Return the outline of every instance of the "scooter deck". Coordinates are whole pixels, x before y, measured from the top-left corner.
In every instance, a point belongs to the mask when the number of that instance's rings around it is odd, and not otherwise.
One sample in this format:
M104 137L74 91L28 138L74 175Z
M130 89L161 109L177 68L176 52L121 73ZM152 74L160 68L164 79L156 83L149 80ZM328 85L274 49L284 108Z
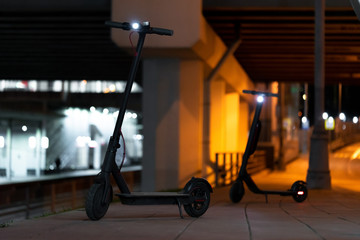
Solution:
M119 193L121 194L115 194L119 197L122 204L131 205L158 205L175 204L179 205L180 204L189 204L192 202L191 199L190 194L179 193L173 192L132 192L134 193L125 194Z

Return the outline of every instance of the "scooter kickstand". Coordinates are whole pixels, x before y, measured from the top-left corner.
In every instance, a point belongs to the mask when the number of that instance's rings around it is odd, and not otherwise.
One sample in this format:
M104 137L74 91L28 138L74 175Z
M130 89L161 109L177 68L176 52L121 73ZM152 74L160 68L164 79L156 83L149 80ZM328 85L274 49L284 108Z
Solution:
M178 198L177 200L179 212L181 219L184 219L184 217L182 213L182 205L179 200Z

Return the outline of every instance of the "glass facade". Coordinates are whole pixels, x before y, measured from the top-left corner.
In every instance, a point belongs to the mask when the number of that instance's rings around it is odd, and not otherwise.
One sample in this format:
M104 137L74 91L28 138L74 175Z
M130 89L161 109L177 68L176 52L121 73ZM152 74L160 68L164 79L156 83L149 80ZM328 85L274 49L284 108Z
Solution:
M99 108L91 107L90 109L68 108L56 115L48 116L37 116L33 113L29 121L29 116L23 115L24 119L18 116L4 118L0 120L0 179L8 179L6 180L18 179L63 171L86 169L100 169L109 139L112 134L118 113L117 109L107 108ZM135 164L140 162L142 158L142 143L143 137L142 133L141 116L139 113L128 111L125 117L122 130L126 145L124 164ZM124 144L121 139L121 147L117 155L116 160L120 163L123 159Z

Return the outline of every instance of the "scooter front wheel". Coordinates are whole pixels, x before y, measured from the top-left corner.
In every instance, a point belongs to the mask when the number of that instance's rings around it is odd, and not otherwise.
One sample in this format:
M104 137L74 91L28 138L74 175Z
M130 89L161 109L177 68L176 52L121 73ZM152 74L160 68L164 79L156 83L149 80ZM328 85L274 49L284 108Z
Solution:
M242 181L236 181L232 186L229 194L230 198L233 203L237 203L240 202L244 195L245 191Z
M98 220L102 218L106 213L112 200L112 195L113 195L111 186L110 188L106 190L105 188L105 184L103 183L96 183L94 184L93 184L89 191L86 199L85 208L87 216L92 220ZM103 195L106 194L105 201L103 201Z
M306 183L302 181L297 181L292 185L291 190L293 193L293 195L292 196L295 201L300 203L301 202L305 201L307 197L308 193L306 185Z
M184 204L184 209L189 216L194 217L199 217L204 214L207 210L209 206L210 200L210 190L209 188L204 182L200 181L196 181L192 184L190 189L185 191L184 193L186 193L190 194L190 196L194 198L193 202L189 204Z

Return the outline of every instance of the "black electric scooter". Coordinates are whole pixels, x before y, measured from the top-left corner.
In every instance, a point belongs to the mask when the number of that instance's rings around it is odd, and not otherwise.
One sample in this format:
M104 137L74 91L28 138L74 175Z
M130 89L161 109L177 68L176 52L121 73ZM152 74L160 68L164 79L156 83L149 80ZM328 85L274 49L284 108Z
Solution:
M286 191L267 191L259 189L249 174L246 169L249 157L255 152L261 129L261 122L259 119L261 111L262 106L264 101L264 97L278 97L278 94L263 92L255 91L243 90L243 93L255 95L257 96L257 103L254 116L251 127L245 151L243 156L242 163L238 176L235 182L232 186L230 190L230 197L231 201L235 203L240 202L245 192L243 182L245 182L251 192L258 194L264 194L267 202L267 195L271 194L275 195L288 196L292 196L296 202L303 202L307 197L307 189L305 181L296 181L292 186L290 190Z
M193 178L188 182L180 193L168 192L153 192L147 193L145 192L131 193L125 181L120 172L122 164L118 167L115 161L116 153L120 146L121 129L129 97L139 64L141 53L146 35L149 34L166 35L170 36L174 33L172 30L150 27L150 22L132 24L125 22L117 22L107 21L105 24L110 27L123 29L129 31L137 32L139 36L136 48L136 53L131 66L128 80L126 85L123 99L113 134L110 138L103 164L100 172L96 178L94 183L90 189L87 196L85 206L87 216L92 220L99 220L105 215L112 200L113 196L113 189L110 180L110 175L112 175L121 193L117 195L123 204L132 205L149 205L174 204L178 205L180 217L183 218L181 206L183 205L187 214L192 217L199 217L205 213L209 206L212 189L211 185L204 179L200 178Z

